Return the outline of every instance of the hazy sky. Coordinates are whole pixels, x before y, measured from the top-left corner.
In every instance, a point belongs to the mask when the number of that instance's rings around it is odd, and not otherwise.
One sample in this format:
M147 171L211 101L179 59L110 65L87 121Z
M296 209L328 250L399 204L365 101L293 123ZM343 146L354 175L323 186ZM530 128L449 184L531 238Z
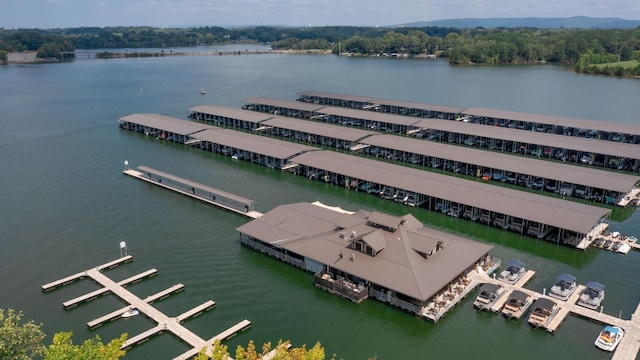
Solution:
M283 25L300 26L330 26L334 25L381 26L401 24L410 22L457 18L553 17L568 17L581 15L595 17L617 17L635 20L640 19L640 0L335 0L0 0L0 26L6 29L25 28L47 28L93 26L154 26L158 27L189 26Z

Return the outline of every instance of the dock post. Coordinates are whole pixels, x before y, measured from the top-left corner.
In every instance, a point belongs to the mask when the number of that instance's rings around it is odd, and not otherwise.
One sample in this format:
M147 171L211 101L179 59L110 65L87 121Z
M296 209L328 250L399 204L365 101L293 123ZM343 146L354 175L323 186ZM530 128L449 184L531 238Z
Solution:
M125 241L121 241L120 244L120 255L121 257L126 256L128 255L128 251L127 246Z

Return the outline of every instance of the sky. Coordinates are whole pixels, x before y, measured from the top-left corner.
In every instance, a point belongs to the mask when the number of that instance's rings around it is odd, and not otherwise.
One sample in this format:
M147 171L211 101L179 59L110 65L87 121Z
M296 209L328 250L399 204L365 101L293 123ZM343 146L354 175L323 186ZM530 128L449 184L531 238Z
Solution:
M57 28L91 26L96 27L119 26L185 27L198 26L219 26L224 27L266 25L307 26L334 26L341 25L364 26L387 26L421 21L466 18L561 17L583 16L598 17L617 17L632 20L640 20L640 0L0 0L0 28L8 29L27 28Z

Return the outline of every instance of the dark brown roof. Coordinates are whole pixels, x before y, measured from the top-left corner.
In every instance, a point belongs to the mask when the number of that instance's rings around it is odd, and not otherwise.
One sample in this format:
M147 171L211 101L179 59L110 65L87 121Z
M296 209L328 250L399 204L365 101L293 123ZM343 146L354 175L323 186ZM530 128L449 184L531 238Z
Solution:
M631 190L640 179L640 177L616 172L606 171L605 169L574 165L563 162L556 162L521 156L515 156L510 153L497 152L412 138L406 138L393 135L374 135L361 140L360 143L408 152L420 155L428 156L501 170L530 175L566 182L626 193Z
M313 121L300 119L280 117L275 117L261 123L261 125L271 126L295 131L304 132L347 141L356 141L370 135L377 134L376 132L363 130L358 128L353 128L335 125L325 124Z
M366 237L380 252L374 257L346 248L351 238L351 229L341 230L348 235L343 239L335 222L343 215L334 211L307 203L297 203L277 207L259 218L237 228L239 232L314 260L384 287L420 300L425 301L435 295L466 270L471 267L492 248L492 246L462 238L458 236L423 227L413 216L407 215L403 224L397 232L390 232L364 225L359 225L354 228L358 236ZM439 242L447 243L444 248L426 259L413 249L412 242L431 244ZM355 217L370 213L361 211L351 215ZM352 253L355 260L350 260ZM340 257L341 251L345 256Z
M322 114L339 116L356 119L360 119L378 122L410 126L420 122L423 119L419 118L385 113L364 110L360 110L348 108L327 106L315 111L318 113Z
M533 114L516 112L481 108L467 108L461 112L466 115L481 116L499 119L505 119L560 126L586 129L613 133L632 134L640 134L640 126L615 122L611 122L599 121L575 118Z
M244 100L244 104L259 104L290 109L312 112L320 108L325 106L325 105L309 103L294 101L283 100L260 97L255 97Z
M181 135L188 135L207 129L212 129L217 127L191 121L183 120L163 115L146 113L142 113L140 114L132 114L119 118L119 121L124 121L162 130Z
M256 123L272 118L275 115L240 109L229 107L214 105L201 105L194 107L190 108L189 111L194 112L198 112L207 114L214 115Z
M267 137L226 129L220 129L216 130L207 130L194 135L195 139L206 141L237 149L248 151L259 154L273 157L279 159L286 159L294 155L307 151L317 150L317 148L313 147Z
M535 144L557 148L570 149L589 153L594 152L600 154L636 159L640 158L640 152L637 144L630 144L608 141L555 134L551 134L532 131L525 131L517 129L454 121L444 121L437 119L423 119L414 126L424 129L430 129L503 140L524 143Z
M295 156L292 161L304 165L359 179L410 191L484 209L586 234L605 217L610 213L609 209L602 208L535 194L487 184L482 182L463 179L359 157L328 151L315 151Z
M329 92L315 91L309 90L298 93L301 95L312 96L323 98L336 99L348 101L361 102L365 103L374 101L372 97L352 95L342 94L337 94Z

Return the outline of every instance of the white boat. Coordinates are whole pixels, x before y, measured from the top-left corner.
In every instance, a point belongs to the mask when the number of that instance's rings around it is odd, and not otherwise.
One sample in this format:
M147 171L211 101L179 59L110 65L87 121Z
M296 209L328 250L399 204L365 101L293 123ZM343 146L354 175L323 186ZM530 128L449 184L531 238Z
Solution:
M524 275L526 271L524 263L518 260L510 260L507 264L507 268L501 272L499 276L499 280L510 284L514 284L516 282Z
M540 298L534 302L532 312L529 317L528 323L535 328L542 327L546 327L551 321L558 311L560 307L555 302L547 298Z
M595 342L595 346L603 350L608 351L613 351L616 347L624 335L624 332L622 328L615 326L607 325L599 334Z
M605 294L605 286L597 282L591 281L587 283L586 287L581 294L578 300L577 304L584 307L595 310L599 307L604 298Z
M487 284L482 285L479 291L480 291L473 304L473 306L479 310L489 310L493 305L507 290L502 286L490 283L485 283Z
M574 292L577 288L576 278L573 275L566 274L559 275L555 284L551 288L548 295L554 298L566 301Z
M503 308L501 313L508 319L513 318L518 319L525 314L533 302L532 297L526 293L518 290L514 290L508 299Z
M139 311L135 308L131 308L125 312L121 315L121 317L126 318L138 315L139 313Z
M203 96L204 95L206 94L206 89L202 88L201 87L200 92Z

